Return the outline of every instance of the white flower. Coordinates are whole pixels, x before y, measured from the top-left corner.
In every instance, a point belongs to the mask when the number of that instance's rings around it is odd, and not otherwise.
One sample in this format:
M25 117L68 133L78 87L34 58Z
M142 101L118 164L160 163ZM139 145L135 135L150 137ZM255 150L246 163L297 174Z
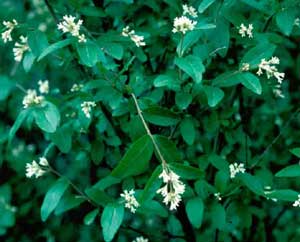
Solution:
M21 36L20 35L20 39L21 43L17 42L15 43L15 47L13 49L14 57L15 61L20 62L22 60L23 56L23 55L29 48L27 41L27 37Z
M185 3L182 7L183 7L183 15L190 15L192 17L196 18L198 16L196 11L194 7L186 5Z
M223 200L222 199L221 195L218 191L217 193L214 193L215 198L219 201Z
M72 15L68 16L67 15L63 16L63 21L61 22L57 25L58 29L62 31L64 33L69 33L73 36L78 38L78 42L86 42L86 39L84 34L80 34L80 29L83 22L83 20L79 19L77 23L75 23L75 17L71 16Z
M26 177L30 178L34 176L37 178L45 174L47 170L42 167L40 166L41 164L43 166L46 168L48 165L48 164L47 160L43 157L41 158L40 159L40 165L33 159L32 163L27 163L26 166Z
M239 28L239 33L242 37L246 37L246 34L249 38L253 38L253 32L252 34L253 29L253 25L251 24L248 25L248 28L242 23Z
M148 242L149 240L141 236L140 237L136 237L135 240L131 241L134 242Z
M294 23L295 26L300 26L300 18L295 18Z
M27 94L28 95L24 96L22 104L23 104L24 108L27 108L33 105L37 105L41 103L44 99L44 97L42 96L38 96L36 90L29 89L27 90Z
M130 191L124 190L124 192L119 195L125 199L125 207L129 209L133 213L135 213L136 210L140 205L137 201L135 197L134 196L135 192L132 188Z
M163 181L166 185L156 191L159 193L164 197L163 202L167 205L171 204L170 205L170 210L176 210L179 205L180 201L182 200L181 196L185 191L185 185L180 181L180 177L169 168L165 167L162 172L159 176L160 179L161 177Z
M83 85L81 84L75 84L77 83L73 84L73 85L70 90L72 92L80 91L83 87Z
M47 80L44 81L40 80L38 82L39 88L39 92L43 94L48 94L49 90L49 81Z
M229 165L230 173L230 178L235 178L235 176L239 173L245 173L246 169L245 171L244 165L243 163L237 164L239 163L234 163Z
M92 110L93 109L91 108L96 106L95 102L90 101L86 101L81 104L81 108L87 118L90 118L91 116L90 114Z
M197 21L193 21L186 17L187 16L182 16L180 17L176 17L174 20L172 32L174 33L178 32L182 32L184 34L188 31L190 31L194 29L196 24L197 24Z
M12 37L11 34L13 30L18 24L16 20L14 18L12 22L8 21L3 21L3 25L7 28L6 29L2 34L2 36L1 36L4 43L6 43L12 41Z
M243 63L241 69L243 71L249 71L250 67L250 64L248 63Z
M300 207L300 193L298 196L298 199L296 200L295 201L293 204L294 207Z
M134 42L137 47L144 46L147 44L144 41L144 37L142 36L136 35L134 30L130 30L130 28L131 27L127 26L122 29L122 35L125 37L130 37L130 39Z

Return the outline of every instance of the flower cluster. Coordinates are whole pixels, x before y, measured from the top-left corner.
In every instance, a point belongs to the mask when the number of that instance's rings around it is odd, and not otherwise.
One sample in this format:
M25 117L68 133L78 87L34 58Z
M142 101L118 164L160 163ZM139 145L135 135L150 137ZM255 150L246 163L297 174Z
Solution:
M64 15L66 16L63 16L63 21L61 22L57 25L58 29L62 31L64 33L69 33L73 36L77 38L78 38L78 42L86 42L86 39L84 34L80 34L80 28L83 22L84 21L80 19L76 24L75 22L75 18L76 17Z
M149 240L141 236L136 238L134 238L136 239L131 242L148 242Z
M223 200L222 199L221 195L218 191L217 193L214 193L215 198L219 201Z
M144 41L144 37L142 36L136 35L134 30L130 30L130 28L131 27L127 26L122 29L122 35L125 37L130 37L130 39L134 42L137 47L144 46L147 44Z
M258 67L257 75L261 76L263 73L264 70L266 74L268 79L269 79L274 76L276 78L277 82L273 90L273 92L275 95L275 96L283 98L284 96L282 93L281 89L281 85L283 80L285 76L285 73L278 72L278 69L274 66L277 65L281 62L280 61L278 57L270 57L272 58L268 60L262 59Z
M45 157L41 157L39 160L39 163L38 163L34 160L33 159L32 163L27 163L26 166L26 177L30 178L34 176L37 178L43 175L47 172L47 168L49 167L49 164L46 158Z
M27 108L33 105L39 105L44 99L44 97L42 96L38 96L36 90L30 89L27 90L27 94L28 95L24 96L23 101L22 103L24 108Z
M15 61L20 62L21 62L22 59L24 54L28 49L29 51L29 47L27 41L27 37L21 36L20 37L20 43L18 42L15 43L15 47L13 49L14 57Z
M184 34L188 31L192 31L197 23L197 21L190 20L190 19L185 16L180 16L182 17L176 17L174 20L172 32L175 33L180 32Z
M243 63L241 69L241 71L249 71L250 69L250 64L248 63Z
M293 204L294 207L300 207L300 193L298 196L298 199L296 200L295 201Z
M253 29L253 25L251 24L247 25L249 26L247 27L242 23L239 28L239 34L243 37L249 36L247 37L252 38L253 38L253 32L252 34Z
M75 92L80 91L83 87L83 85L81 84L75 84L77 83L73 84L73 85L70 90L71 92Z
M235 176L239 173L245 173L245 171L246 171L243 163L237 164L239 163L234 163L229 165L230 173L230 178L235 178Z
M39 88L39 92L43 94L48 94L49 92L49 81L47 80L44 81L40 80L38 82Z
M164 198L163 202L167 205L171 204L170 205L170 210L176 210L179 205L179 203L182 199L181 196L185 191L185 185L179 179L180 177L169 168L165 167L159 177L160 178L162 178L165 185L156 192L160 193Z
M91 114L90 114L92 110L92 108L96 106L95 102L90 101L86 101L81 104L81 108L87 118L90 118L91 116Z
M136 210L140 205L134 196L135 192L132 188L130 191L124 190L124 192L119 195L124 198L125 202L125 207L129 209L133 213L135 213Z
M3 25L4 25L6 29L5 30L2 34L2 36L1 36L4 43L6 43L12 41L12 37L11 34L13 30L18 24L16 20L14 19L13 18L12 22L8 21L3 21Z
M183 7L183 15L189 15L194 18L198 17L197 13L194 7L186 5L185 3L182 7Z

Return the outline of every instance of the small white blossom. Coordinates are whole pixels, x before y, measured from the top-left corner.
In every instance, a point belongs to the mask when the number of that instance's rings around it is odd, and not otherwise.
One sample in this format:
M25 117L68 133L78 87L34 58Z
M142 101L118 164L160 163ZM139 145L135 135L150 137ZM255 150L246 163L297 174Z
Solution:
M80 91L83 87L83 85L81 84L75 84L77 83L73 84L73 85L70 90L71 92L75 92Z
M27 90L27 94L28 95L24 96L22 104L23 104L24 108L27 108L33 105L37 105L41 103L44 99L44 97L42 96L38 96L36 90L29 89Z
M298 196L298 199L296 200L295 201L293 204L294 207L300 207L300 193Z
M222 199L221 195L218 191L218 193L214 193L215 198L219 201L223 200Z
M136 35L134 30L130 30L129 26L127 26L122 29L122 35L125 37L130 37L130 39L134 42L137 47L144 46L147 44L144 41L144 37L142 36Z
M48 94L49 90L49 81L47 80L44 81L40 80L38 82L39 88L39 92L43 94Z
M243 63L241 69L243 71L249 71L250 69L250 64L248 63Z
M92 108L96 106L95 102L90 101L86 101L81 104L81 108L87 118L90 118L91 116L91 114L90 114L92 110Z
M73 36L78 38L78 42L86 42L86 39L84 34L80 34L80 29L83 22L83 20L79 19L77 23L75 23L75 17L71 16L72 15L68 16L67 15L63 16L63 21L61 22L57 25L58 29L62 31L64 33L69 33Z
M235 178L235 176L239 173L245 173L246 169L245 171L244 165L243 163L237 164L239 163L234 163L229 165L230 173L230 178Z
M160 179L161 177L163 181L166 185L156 191L159 193L164 197L163 202L167 205L171 204L170 205L170 210L176 210L179 205L180 201L182 200L181 196L185 191L185 185L180 181L180 177L169 168L165 167L162 172L159 176Z
M136 237L135 240L131 241L134 242L148 242L149 240L148 239L141 236L140 237Z
M295 18L294 23L294 25L299 27L300 25L300 18Z
M18 42L15 43L15 47L13 49L14 57L15 61L20 62L21 62L22 58L23 58L23 54L28 50L29 50L29 47L27 41L27 37L21 36L20 37L20 43Z
M119 195L124 198L125 202L125 207L129 209L133 213L135 213L136 210L140 205L134 196L135 192L132 188L130 191L124 190L124 192Z
M33 159L32 163L27 163L26 166L26 177L30 178L34 176L37 178L45 174L47 171L46 167L48 167L48 161L43 157L41 157L40 160L39 164L34 160ZM40 166L41 165L43 166Z
M197 21L193 21L186 17L186 16L182 16L180 17L176 17L174 20L172 32L174 33L181 32L184 34L188 31L192 31L197 23Z
M13 30L18 24L16 20L14 19L13 18L12 22L8 21L3 21L3 25L4 25L6 29L2 34L2 36L1 36L4 43L6 43L12 41L12 37L11 34Z
M248 28L242 23L239 28L239 34L243 37L249 36L247 37L252 38L253 38L253 32L252 34L253 29L253 25L251 24L248 25Z
M196 11L194 7L186 5L185 3L182 7L183 7L183 15L190 15L192 17L196 18L198 16Z

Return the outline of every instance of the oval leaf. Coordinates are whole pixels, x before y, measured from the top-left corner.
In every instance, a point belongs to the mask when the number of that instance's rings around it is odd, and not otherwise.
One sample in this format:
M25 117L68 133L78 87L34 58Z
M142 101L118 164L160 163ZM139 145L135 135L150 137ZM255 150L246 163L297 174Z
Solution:
M196 197L189 200L186 205L186 210L189 220L194 227L199 229L202 223L204 209L204 205L202 199L198 197Z
M275 174L276 177L297 177L299 176L300 178L300 165L298 164L294 164L296 165L291 165L286 167Z

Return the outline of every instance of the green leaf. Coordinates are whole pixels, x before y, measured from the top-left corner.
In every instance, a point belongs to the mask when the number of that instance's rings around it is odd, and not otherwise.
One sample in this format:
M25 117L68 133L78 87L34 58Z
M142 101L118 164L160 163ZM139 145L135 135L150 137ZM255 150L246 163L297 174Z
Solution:
M296 165L291 165L286 167L275 174L276 177L297 177L299 176L300 178L300 165L298 164L294 164Z
M172 170L177 174L184 179L190 180L194 180L198 179L203 178L204 174L204 172L198 168L193 167L188 165L177 163L171 163L169 164Z
M86 189L85 192L90 199L98 205L103 206L103 207L108 203L110 203L114 201L114 199L109 196L102 190L98 189L98 188L93 186L93 187Z
M300 158L300 148L298 147L296 148L294 148L290 150L291 153L299 158Z
M71 39L68 39L64 40L57 42L53 44L52 44L45 49L43 51L38 58L38 61L42 60L45 57L50 54L54 52L71 44L74 41Z
M253 192L258 195L264 195L264 190L262 185L260 181L257 177L250 175L252 174L245 173L241 173L243 174L239 174L239 177L243 184L247 187Z
M267 198L280 200L282 201L286 201L295 202L293 201L297 200L298 196L299 193L293 190L289 189L285 189L281 190L277 190L269 191L265 191L265 195Z
M93 67L98 61L98 51L100 51L99 47L94 43L90 41L85 42L87 43L77 43L76 46L77 51L79 56L82 63L83 64L89 67Z
M168 109L160 107L151 107L143 111L143 114L145 119L149 122L157 125L164 126L170 126L175 125L179 122L179 118L178 115Z
M203 89L206 95L208 100L208 104L210 107L214 107L222 100L224 96L224 92L220 88L211 86L203 86Z
M64 126L58 128L55 132L50 134L50 139L59 149L62 153L68 153L70 150L72 146L72 129L68 125L64 125Z
M276 46L272 44L268 43L262 43L252 48L245 54L240 63L241 63L242 66L243 63L247 63L250 65L250 69L256 68L263 58L267 59L271 57L273 54L276 48Z
M122 223L124 215L124 208L122 204L115 203L111 203L107 205L106 205L103 211L101 218L101 223L104 240L107 242L112 241L119 228Z
M288 36L291 34L294 26L294 22L297 14L297 12L295 8L287 8L289 9L284 9L278 13L276 15L276 23L278 27L281 31L284 34Z
M47 48L49 44L46 36L45 33L42 32L38 30L30 32L29 33L27 37L28 37L28 44L32 53L33 53L34 57L39 57L43 51Z
M17 117L14 123L9 132L8 139L8 144L10 145L12 140L24 121L28 116L31 111L30 109L24 109L26 110L22 110Z
M68 182L65 178L61 178L55 182L47 192L43 201L41 208L41 217L42 221L46 221L49 216L54 209L55 209L64 193L68 187L69 183Z
M212 153L212 154L209 155L208 159L211 164L219 170L226 172L229 171L229 163L223 158L222 157Z
M188 117L185 117L180 124L180 131L182 136L184 140L188 145L192 145L194 143L196 132L192 118Z
M107 42L97 42L99 43L99 47L103 49L103 51L114 58L118 60L121 60L123 56L124 52L124 49L122 45L117 43Z
M180 89L180 83L170 74L161 74L163 75L159 75L154 79L153 83L155 87L168 87L169 89L176 90Z
M142 173L147 170L149 161L150 161L153 151L153 145L151 140L149 136L148 135L144 135L133 143L127 151L119 163L116 168L114 168L111 174L113 176L122 179L129 176L133 176L138 175Z
M212 207L212 213L211 211L210 217L212 218L212 222L213 222L212 226L220 230L224 230L226 226L226 213L224 208L221 204L217 203Z
M23 67L25 71L25 72L29 72L31 69L34 63L35 58L34 54L30 51L27 51L25 54L25 55L22 62L23 63Z
M244 72L242 76L243 77L241 83L247 88L253 92L259 95L262 93L262 87L259 78L253 74L249 72Z
M84 15L92 17L105 17L106 15L106 14L101 8L97 8L93 6L88 6L84 7L80 7L79 12L83 14Z
M146 215L151 216L156 215L161 217L166 218L168 217L168 213L167 209L158 202L153 200L149 200L151 201L144 202L141 208L139 208L139 212L143 213L144 214L148 214Z
M203 13L209 6L215 2L215 0L202 0L202 1L199 6L198 8L198 12L201 13Z
M11 92L12 90L15 86L15 82L14 82L7 77L2 75L0 75L0 87L1 85L0 92L0 101L5 100Z
M81 204L85 201L85 199L81 197L76 196L72 194L68 194L67 196L65 195L60 199L59 203L55 209L54 215L59 215L80 205Z
M94 163L94 164L99 165L102 160L104 156L104 145L102 141L100 140L96 140L92 143L91 152L91 158Z
M203 66L201 58L198 57L193 55L189 55L189 56L178 58L177 56L175 59L175 64L182 70L192 78L195 82L196 83L201 83L202 81L202 74L205 70L205 67Z
M94 221L96 217L99 213L99 209L98 208L93 210L92 211L85 215L84 220L84 224L87 225L91 225Z
M166 161L167 163L174 162L181 160L181 155L178 151L175 144L166 137L164 136L158 135L154 135L155 142L156 142L159 148L162 155ZM159 160L160 160L159 156L157 156Z
M60 120L60 115L59 111L55 105L49 102L44 102L45 105L41 107L37 107L35 108L33 113L35 120L36 123L39 128L46 132L52 133L55 132L59 124Z
M188 218L191 223L195 228L199 229L202 223L203 218L204 206L202 199L198 197L195 197L189 200L188 201L186 205L186 211Z
M175 97L175 101L177 106L182 110L186 109L190 104L192 101L192 95L190 93L184 92L176 92Z

